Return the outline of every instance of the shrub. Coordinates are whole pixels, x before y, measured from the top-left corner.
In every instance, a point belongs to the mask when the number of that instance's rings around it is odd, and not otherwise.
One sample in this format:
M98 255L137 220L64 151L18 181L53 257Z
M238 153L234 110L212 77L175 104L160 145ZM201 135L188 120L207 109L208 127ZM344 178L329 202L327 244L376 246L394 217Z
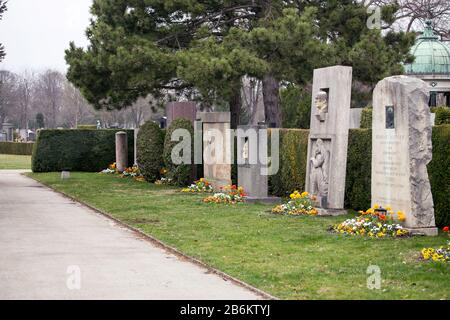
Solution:
M293 190L305 190L308 142L309 130L295 129L280 129L280 158L279 160L280 166L278 174L270 177L270 184L271 192L275 195L283 197L288 196Z
M372 107L367 107L362 110L360 126L363 129L372 129L372 123L373 111Z
M371 161L372 139L371 130L365 129L353 129L349 133L346 180L345 199L345 204L346 208L351 208L357 210L363 210L371 206Z
M5 142L0 142L0 154L21 155L31 155L32 153L34 143L25 143Z
M433 108L433 112L436 114L435 125L439 125L450 124L450 108L446 107L436 107L438 108Z
M161 178L160 172L164 165L163 153L164 151L164 140L165 138L164 131L160 129L159 125L151 121L149 121L142 125L138 133L137 140L137 162L141 172L145 179L150 182L154 182Z
M164 152L163 156L165 165L168 170L168 173L167 177L171 180L172 184L179 186L185 186L190 184L193 180L193 165L189 164L173 164L171 155L172 149L180 142L176 141L171 141L172 135L173 132L178 129L184 129L188 130L191 136L191 153L190 158L193 162L194 146L193 139L194 135L194 131L193 126L190 120L180 118L173 121L169 127L166 134L165 138L164 147ZM181 153L180 156L184 156Z
M448 226L450 225L450 125L433 126L433 159L428 166L428 170L432 191L435 209L436 224L441 227Z
M66 169L73 171L97 172L108 167L109 164L115 162L115 134L121 130L39 130L36 142L33 149L32 164L32 168L33 172L50 172L59 171ZM131 165L134 161L134 134L133 130L125 130L128 133L128 140L129 162Z

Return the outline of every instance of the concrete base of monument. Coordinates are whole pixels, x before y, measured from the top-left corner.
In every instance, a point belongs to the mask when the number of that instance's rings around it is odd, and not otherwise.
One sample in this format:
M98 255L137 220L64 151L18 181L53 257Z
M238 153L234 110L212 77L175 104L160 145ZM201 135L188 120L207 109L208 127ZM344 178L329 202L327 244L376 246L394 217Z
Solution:
M348 213L348 211L344 209L330 209L316 208L316 209L318 212L318 216L336 216L347 215Z
M246 197L245 200L245 202L249 203L253 203L253 204L257 203L266 204L277 204L281 203L281 198L277 197Z
M416 236L438 236L438 228L434 227L429 227L431 228L404 228L413 235Z

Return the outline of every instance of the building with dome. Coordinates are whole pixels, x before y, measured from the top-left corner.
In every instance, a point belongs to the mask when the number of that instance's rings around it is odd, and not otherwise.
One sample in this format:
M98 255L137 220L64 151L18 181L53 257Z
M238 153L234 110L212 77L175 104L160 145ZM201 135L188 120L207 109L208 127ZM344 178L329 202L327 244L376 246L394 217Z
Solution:
M412 47L411 52L415 57L415 61L411 64L405 64L405 70L407 75L419 78L428 83L430 87L430 106L446 105L450 107L450 46L441 41L439 36L434 33L431 21L427 21L425 29L422 35L418 37L414 46Z

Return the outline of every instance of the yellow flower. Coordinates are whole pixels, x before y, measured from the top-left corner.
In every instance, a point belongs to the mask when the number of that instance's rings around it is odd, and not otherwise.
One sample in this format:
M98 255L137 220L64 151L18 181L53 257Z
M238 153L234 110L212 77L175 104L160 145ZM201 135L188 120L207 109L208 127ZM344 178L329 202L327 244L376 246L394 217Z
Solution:
M373 209L378 209L381 207L377 204L375 204Z
M404 221L406 220L406 214L405 216L404 212L400 211L397 213L398 220L403 222Z
M387 206L386 209L388 211L392 211L392 210L391 206Z

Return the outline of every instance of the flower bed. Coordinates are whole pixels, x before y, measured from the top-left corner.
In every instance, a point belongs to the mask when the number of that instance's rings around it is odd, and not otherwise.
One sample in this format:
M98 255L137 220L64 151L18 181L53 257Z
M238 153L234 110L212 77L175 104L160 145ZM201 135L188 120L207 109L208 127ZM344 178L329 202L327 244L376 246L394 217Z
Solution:
M202 178L201 179L196 181L190 186L186 188L182 189L182 192L187 193L212 193L213 191L213 189L211 185L206 179Z
M401 211L394 213L389 206L386 210L386 214L379 213L377 210L381 208L377 204L374 207L366 211L360 211L360 215L356 218L347 220L339 224L332 226L331 230L340 234L356 236L366 236L372 238L380 238L391 237L396 238L409 236L409 232L401 225L397 222L405 221L405 214Z
M109 164L108 168L100 172L100 173L105 174L116 174L117 172L117 170L116 163L114 163L110 165Z
M423 260L427 261L440 262L449 262L450 260L450 241L448 241L446 246L443 246L439 248L426 248L422 249L421 253ZM443 232L449 235L450 237L450 230L448 226L443 228Z
M168 170L166 168L162 168L160 171L160 175L161 177L160 179L155 181L154 183L157 185L170 185L172 181L171 179L167 177L168 173Z
M238 187L235 185L231 185L233 186L228 186L220 189L223 190L219 193L215 193L214 195L204 198L203 201L205 203L228 204L234 204L242 202L246 201L245 200L246 195L243 188L242 187Z
M295 190L290 196L290 201L285 204L279 205L272 209L272 213L277 214L296 216L303 215L317 215L318 211L314 208L314 204L315 198L311 196L306 192L301 193Z
M144 182L145 180L140 171L138 166L135 165L135 166L127 168L121 174L117 169L116 163L114 163L110 165L109 164L108 168L100 172L102 174L116 174L123 178L128 178L130 177L137 181Z

